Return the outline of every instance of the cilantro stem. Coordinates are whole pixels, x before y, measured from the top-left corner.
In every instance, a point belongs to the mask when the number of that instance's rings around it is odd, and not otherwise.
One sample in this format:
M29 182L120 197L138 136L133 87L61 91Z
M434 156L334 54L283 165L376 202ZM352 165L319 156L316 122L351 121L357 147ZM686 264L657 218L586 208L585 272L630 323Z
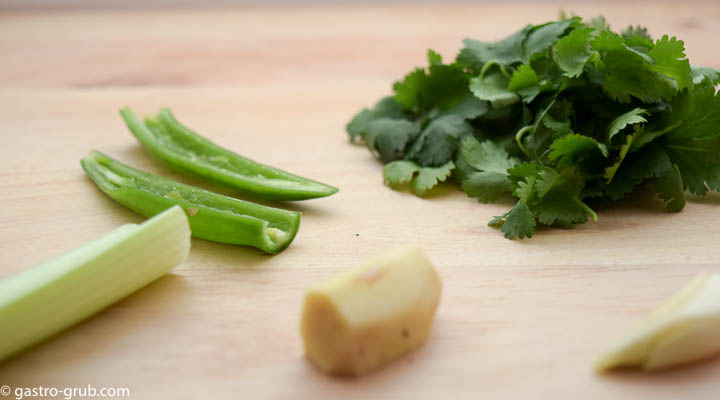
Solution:
M504 65L500 64L499 63L501 73L506 77L506 78L511 79L511 75L506 69Z
M480 78L483 79L488 70L493 66L498 66L500 71L506 78L510 79L511 75L507 70L504 65L500 63L496 60L489 60L488 62L484 64L481 70L480 74Z
M537 129L539 125L551 107L554 105L557 98L557 93L553 98L552 100L549 104L540 114L536 120L533 126L533 131L532 129L531 137L534 138L537 131ZM533 153L535 160L539 162L541 161L537 154L534 150Z
M688 146L676 145L670 144L666 146L668 147L677 150L687 151L690 152L711 153L715 153L715 151L711 148L696 148Z
M598 217L596 213L592 209L579 199L578 198L573 196L572 198L574 203L578 205L580 208L584 210L586 214L590 215L591 218L593 222L597 222L598 221Z
M486 63L483 66L480 73L480 78L483 79L486 73L492 66L497 64L497 61L493 60L491 60Z
M533 127L533 125L529 125L522 128L516 133L515 138L516 141L518 146L521 150L526 156L531 157L531 154L528 152L523 143L523 139L526 133L530 131Z

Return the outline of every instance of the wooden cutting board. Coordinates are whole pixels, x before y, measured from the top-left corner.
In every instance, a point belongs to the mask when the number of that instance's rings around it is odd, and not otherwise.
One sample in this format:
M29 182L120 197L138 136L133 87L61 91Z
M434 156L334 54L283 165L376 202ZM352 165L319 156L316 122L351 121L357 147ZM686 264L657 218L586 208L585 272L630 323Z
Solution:
M554 19L560 5L510 4L469 6L189 9L0 9L0 277L9 276L85 243L125 223L143 220L103 195L82 172L78 161L94 147L134 166L195 184L203 184L170 171L151 159L127 131L116 111L125 104L144 114L170 105L182 121L215 141L248 157L338 186L342 190L331 198L278 205L303 212L300 234L289 249L275 257L251 249L195 240L189 261L172 273L65 333L0 365L0 383L15 387L127 387L135 399L226 398L358 399L425 398L710 399L720 394L720 359L662 373L623 373L601 376L590 371L593 358L617 335L699 272L720 271L720 195L692 197L682 213L667 213L653 194L643 189L599 215L601 220L567 230L543 229L531 240L509 241L485 222L512 206L508 201L482 206L449 185L438 188L427 200L383 187L380 166L362 146L349 144L343 126L355 112L389 92L392 81L423 62L428 46L450 59L467 36L489 40L499 39L527 23ZM379 372L360 380L335 380L317 373L304 357L298 326L303 289L393 246L410 242L423 246L443 278L444 292L432 332L424 347ZM620 2L607 5L578 4L565 9L589 17L603 13L615 28L640 22L654 34L670 33L684 39L690 59L696 64L719 67L720 3L704 2L676 4Z

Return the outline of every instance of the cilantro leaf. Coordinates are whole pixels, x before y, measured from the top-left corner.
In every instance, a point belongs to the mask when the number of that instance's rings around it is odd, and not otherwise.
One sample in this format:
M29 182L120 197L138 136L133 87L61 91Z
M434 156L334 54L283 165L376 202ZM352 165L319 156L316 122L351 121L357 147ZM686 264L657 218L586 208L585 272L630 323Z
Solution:
M664 123L669 126L679 122L676 128L668 132L661 137L661 142L673 163L679 167L684 188L696 194L705 195L709 189L720 190L720 151L718 151L717 141L720 136L720 95L715 94L714 86L706 85L697 85L694 90L685 92L672 103L672 111L665 114Z
M665 174L658 177L652 184L653 187L658 196L662 199L665 205L668 210L677 212L683 209L685 204L683 185L681 174L677 165L673 165Z
M501 72L492 72L483 77L482 75L471 79L469 89L478 99L484 100L490 102L493 108L503 108L520 101L520 97L516 94L507 88L509 81Z
M464 118L458 115L451 114L439 117L431 121L425 128L408 152L407 158L415 161L424 166L438 166L444 164L453 159L457 149L457 144L458 140L467 135L472 134L473 130L471 126L466 122Z
M543 197L542 201L533 208L539 222L546 225L557 225L567 227L573 224L583 223L587 221L588 207L578 199L576 195L571 194L564 190L555 188Z
M433 168L427 167L423 167L418 174L413 183L413 189L416 195L423 197L427 191L435 187L438 183L443 182L449 177L455 167L452 161L448 161L446 164Z
M509 176L513 183L512 188L513 194L519 199L515 206L507 213L501 216L494 217L487 225L500 227L506 238L511 239L520 239L532 237L536 225L535 216L528 205L530 202L534 202L536 197L536 177L539 171L536 165L527 163L514 166L508 170Z
M618 157L616 161L605 169L604 176L608 183L613 179L618 169L629 152L634 152L638 150L655 139L670 131L679 125L679 122L660 130L646 130L644 126L635 125L634 134L626 136L626 141L620 148Z
M477 198L481 203L488 203L494 201L503 194L509 191L510 186L510 182L506 174L496 172L478 171L470 174L461 184L461 190L465 192L469 197Z
M538 165L533 163L527 162L523 162L515 165L507 170L509 178L513 184L513 190L518 187L518 184L523 181L527 178L536 176L539 172ZM527 201L527 197L523 197L522 195L516 193L516 197L521 198L525 198Z
M430 99L425 99L427 96L428 76L423 68L418 68L405 76L402 81L397 82L392 86L395 93L394 100L408 109L416 112L420 110L422 103Z
M513 208L508 213L501 217L496 217L489 223L496 226L502 223L501 230L506 238L511 239L516 239L532 238L536 225L534 215L523 200L519 200Z
M673 163L677 164L680 169L684 188L692 193L700 195L705 195L709 190L720 190L720 154L716 147L700 142L695 142L693 146L684 148L673 145L666 148L669 156Z
M429 48L427 53L428 63L431 65L442 65L442 56L436 52Z
M445 111L445 115L455 114L465 119L472 120L485 114L489 111L490 107L488 102L479 99L475 96L469 93L459 104Z
M599 31L611 30L610 29L610 27L606 20L604 16L600 15L591 19L589 24L588 25Z
M529 175L524 178L524 180L519 181L513 191L513 194L521 200L527 203L535 200L536 197L537 187L536 188L537 180L536 175Z
M413 183L413 187L415 194L422 197L431 189L439 183L445 181L450 176L452 171L454 168L454 163L451 161L441 166L432 168L428 167L422 167Z
M513 167L518 163L517 159L510 157L507 151L492 141L486 141L480 142L472 136L467 136L461 141L460 152L466 163L477 170L507 174L507 170Z
M557 41L554 47L553 57L559 68L563 71L565 76L572 78L579 77L583 72L585 66L591 55L589 48L589 41L592 35L593 28L580 28L572 31L571 33Z
M633 135L633 139L630 147L630 151L636 151L643 146L662 136L668 132L678 127L683 121L676 121L674 124L666 126L664 128L657 130L651 130L645 129L645 126L635 126L635 132Z
M537 182L537 190L540 201L532 207L540 223L548 225L558 224L564 226L585 222L588 214L594 220L598 220L595 212L582 202L579 197L584 185L584 181L578 172L571 168L566 169L560 174L554 169L546 168L540 171L539 178Z
M395 93L394 100L413 112L424 112L435 107L443 109L449 108L460 102L466 96L468 81L462 69L453 65L445 65L431 64L427 71L419 68L406 75L402 81L396 82L393 86Z
M501 195L510 190L511 182L508 176L508 170L516 165L518 160L511 157L502 147L491 141L480 142L472 136L467 136L461 141L460 152L462 160L475 171L470 173L461 183L461 188L469 197L477 197L480 202L487 203L495 200Z
M513 73L507 87L508 90L513 91L517 91L524 88L535 85L539 83L539 79L534 70L530 66L523 64L518 67Z
M683 41L674 38L669 38L666 34L662 38L657 40L654 46L647 54L655 60L655 64L652 65L653 70L663 74L675 80L679 90L689 87L693 84L693 79L690 65L688 59L685 57Z
M401 187L402 185L410 183L414 179L415 175L422 167L413 162L404 160L398 160L386 164L383 169L383 180L386 185L394 189Z
M672 162L666 151L658 144L653 144L644 147L642 151L632 153L625 157L625 161L620 165L611 182L609 182L605 188L606 194L614 200L618 200L628 193L637 185L651 178L666 175L668 171L672 168Z
M644 51L653 47L653 42L652 38L649 34L647 28L643 27L639 25L633 26L631 25L624 29L621 34L625 41L627 45L636 49L641 49Z
M358 113L353 118L346 126L346 131L348 132L351 141L354 141L356 137L365 135L369 124L375 117L371 109L364 109Z
M548 50L571 26L579 24L581 20L579 16L561 21L549 23L532 28L527 38L524 49L523 63L529 64L533 56L540 54Z
M647 114L647 110L640 108L636 108L623 114L614 119L608 126L607 130L608 142L613 138L613 136L622 130L626 127L635 124L644 123L648 121L641 115Z
M590 170L601 158L605 158L609 155L606 146L598 142L594 139L590 137L578 134L571 134L555 140L550 147L551 151L548 156L550 160L556 161L557 168L564 169L577 165L581 165Z
M679 121L682 123L677 127L664 136L670 143L683 143L695 140L705 140L720 137L720 96L715 94L715 89L711 84L699 85L691 91L686 91L671 103L671 109L663 115L663 124L669 126Z
M510 65L523 61L525 55L524 42L531 27L529 25L514 33L505 39L494 43L489 43L468 39L462 40L465 46L460 52L457 58L459 64L468 68L479 70L488 62L493 61L503 65Z
M691 72L694 84L699 84L705 80L707 80L712 84L716 84L720 83L720 73L717 69L706 67L691 66Z
M671 83L652 68L650 62L650 57L627 46L622 37L609 31L601 31L591 42L591 48L600 54L600 60L599 64L604 76L603 88L610 98L621 103L627 103L631 102L631 96L647 103L670 99L677 93L677 85Z
M652 46L652 38L649 34L647 28L639 25L634 26L630 25L620 33L625 38L638 37L644 39Z
M368 126L367 131L364 137L367 146L371 149L377 152L380 159L384 162L388 162L401 157L407 144L415 138L419 132L419 126L412 122L400 119L380 118L371 121Z
M346 129L352 142L357 136L364 138L365 134L367 133L370 122L376 119L384 118L399 119L405 118L405 113L401 104L397 102L391 97L385 97L376 104L373 109L365 109L358 113L347 125Z
M569 135L573 133L570 120L569 119L562 121L555 120L548 112L542 119L542 124L553 132L553 137L563 137Z
M542 198L561 181L562 177L555 169L551 168L543 168L538 171L537 177L536 188L538 197Z
M513 73L507 87L508 90L515 92L520 95L525 103L530 103L540 92L551 88L552 84L547 81L541 82L537 74L530 66L523 64L518 67Z
M383 169L383 179L386 185L394 189L398 189L403 185L412 182L413 191L417 196L422 197L439 183L445 181L451 174L455 164L451 161L439 167L422 167L410 161L399 160L388 164Z

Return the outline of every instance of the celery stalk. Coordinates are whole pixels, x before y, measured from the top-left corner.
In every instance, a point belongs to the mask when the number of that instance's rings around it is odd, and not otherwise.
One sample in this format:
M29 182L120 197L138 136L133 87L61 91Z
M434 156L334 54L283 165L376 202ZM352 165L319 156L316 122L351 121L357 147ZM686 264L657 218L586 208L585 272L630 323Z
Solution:
M150 283L185 261L190 251L190 230L187 216L179 206L175 206L139 225L133 224L124 225L102 237L75 250L16 275L0 281L0 360L5 359L83 320Z

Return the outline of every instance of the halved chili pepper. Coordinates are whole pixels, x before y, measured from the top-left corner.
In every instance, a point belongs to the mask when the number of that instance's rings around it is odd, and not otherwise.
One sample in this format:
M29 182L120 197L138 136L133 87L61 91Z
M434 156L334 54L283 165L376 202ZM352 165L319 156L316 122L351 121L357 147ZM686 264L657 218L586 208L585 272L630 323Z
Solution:
M209 180L258 197L275 200L302 200L330 196L339 190L332 186L295 175L251 160L219 146L179 123L168 108L162 109L156 118L146 118L144 123L137 118L129 108L119 110L128 127L133 134L147 150L169 165Z
M136 212L148 217L155 215L177 204L183 208L188 216L193 236L222 243L253 246L266 252L274 254L283 250L293 241L298 229L301 216L298 212L269 207L228 197L135 169L119 162L97 151L93 151L89 156L81 160L82 167L99 188L114 200Z

